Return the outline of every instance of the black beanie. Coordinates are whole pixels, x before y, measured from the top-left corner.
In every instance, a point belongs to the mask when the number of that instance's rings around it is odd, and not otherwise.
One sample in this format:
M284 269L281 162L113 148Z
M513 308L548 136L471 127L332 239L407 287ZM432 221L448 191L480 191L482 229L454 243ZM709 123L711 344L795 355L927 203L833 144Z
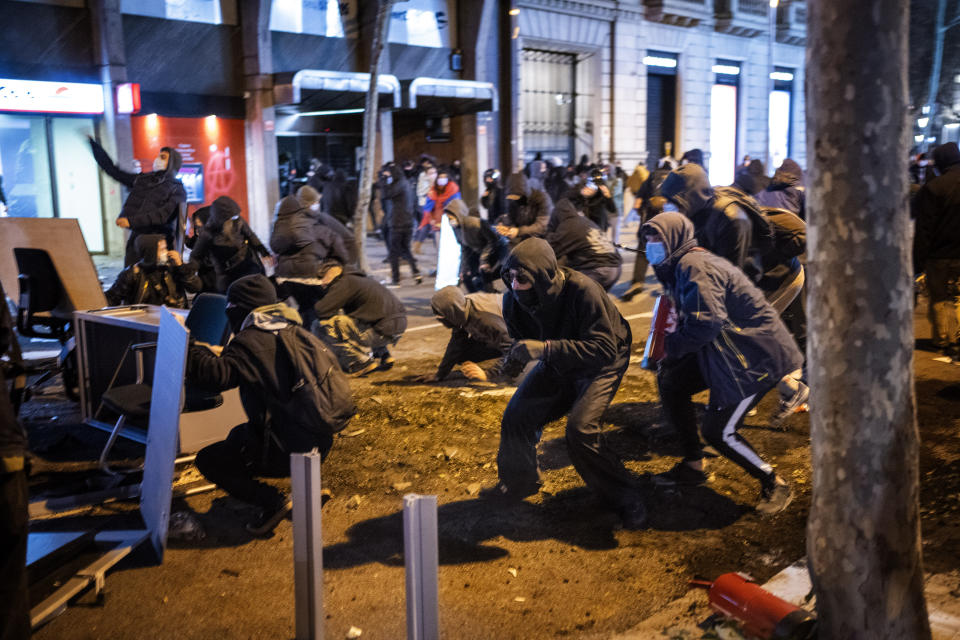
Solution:
M949 167L960 162L960 150L956 142L949 142L938 146L934 149L932 154L935 165L938 171L942 173Z
M260 307L277 303L277 299L275 287L267 277L261 274L257 274L243 277L233 282L227 290L227 303L248 311Z

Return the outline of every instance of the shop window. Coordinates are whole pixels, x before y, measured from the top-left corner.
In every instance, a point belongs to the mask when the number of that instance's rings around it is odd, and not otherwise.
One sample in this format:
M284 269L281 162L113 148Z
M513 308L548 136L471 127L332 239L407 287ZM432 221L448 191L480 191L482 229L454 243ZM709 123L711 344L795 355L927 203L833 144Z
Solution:
M769 130L769 155L772 168L779 167L783 160L790 156L791 148L791 130L792 92L794 77L793 72L789 69L777 67L770 75L773 82L773 90L770 95L768 124Z
M213 24L237 24L237 11L236 0L122 0L121 9L122 13L174 20L180 20Z
M733 183L737 157L737 136L738 90L740 69L739 62L719 60L712 66L715 78L711 93L711 102L709 174L712 185L727 185Z
M270 30L340 38L344 37L344 28L343 23L344 13L349 14L350 10L349 6L341 6L340 0L274 0L271 7Z

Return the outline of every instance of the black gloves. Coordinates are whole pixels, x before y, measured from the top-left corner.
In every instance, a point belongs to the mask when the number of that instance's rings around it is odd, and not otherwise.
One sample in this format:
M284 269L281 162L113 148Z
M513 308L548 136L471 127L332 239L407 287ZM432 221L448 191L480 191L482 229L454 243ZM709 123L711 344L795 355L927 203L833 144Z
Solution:
M546 349L546 342L535 340L520 340L515 342L510 352L510 358L525 363L534 360L539 360L544 356Z

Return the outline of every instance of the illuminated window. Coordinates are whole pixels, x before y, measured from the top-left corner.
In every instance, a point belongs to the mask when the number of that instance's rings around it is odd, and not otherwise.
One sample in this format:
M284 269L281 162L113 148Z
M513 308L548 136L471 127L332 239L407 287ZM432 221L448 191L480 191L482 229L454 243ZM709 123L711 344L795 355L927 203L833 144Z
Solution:
M455 3L448 0L409 0L394 5L392 12L388 38L388 42L408 45L438 48L453 48L455 44L451 38L451 26L454 22L451 16Z
M273 0L271 7L270 30L340 38L344 37L344 29L342 19L340 2L336 0Z
M121 9L122 13L175 20L180 20L213 24L236 24L236 0L122 0Z
M738 90L740 67L738 62L718 60L714 66L715 80L711 93L710 145L709 172L711 183L718 185L728 185L733 182L737 160L737 128Z
M774 81L774 86L769 98L769 119L768 119L771 169L778 167L790 154L790 146L792 99L793 74L790 70L777 67L771 77Z

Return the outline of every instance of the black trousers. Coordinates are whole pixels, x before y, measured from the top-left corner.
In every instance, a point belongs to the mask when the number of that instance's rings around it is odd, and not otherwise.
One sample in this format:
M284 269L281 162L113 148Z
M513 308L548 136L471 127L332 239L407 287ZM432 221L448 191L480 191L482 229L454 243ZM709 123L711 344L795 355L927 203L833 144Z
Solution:
M657 374L658 387L665 416L678 433L684 453L684 460L693 461L702 459L703 455L692 396L707 388L695 354L688 354L678 360L661 364ZM766 391L745 398L735 406L721 407L709 404L705 412L701 429L703 438L720 453L741 467L752 476L766 484L772 483L775 477L773 469L738 431L748 411L754 407L766 393L777 384L775 380Z
M276 506L282 496L279 490L257 479L258 476L275 477L290 477L290 453L311 450L303 447L280 447L274 439L263 436L259 429L252 428L246 423L232 429L225 440L208 446L199 451L195 460L196 466L203 476L234 497L242 501L268 509ZM318 446L321 456L325 458L332 444L332 435L325 446Z
M601 417L618 389L629 362L629 342L621 350L616 361L592 377L574 378L560 374L541 362L528 373L509 402L502 419L500 444L497 460L500 481L508 487L527 487L540 481L536 448L546 424L567 414L565 436L566 446L574 466L589 488L610 506L616 508L626 507L637 501L635 478L623 465L618 456L603 443Z
M399 282L400 276L400 258L404 259L409 265L413 275L418 275L419 272L416 261L411 252L411 248L412 228L404 229L391 229L389 233L389 257L391 268L392 280L394 283Z
M28 531L28 488L25 470L11 473L0 473L0 640L24 640L30 637L30 607L26 566Z

